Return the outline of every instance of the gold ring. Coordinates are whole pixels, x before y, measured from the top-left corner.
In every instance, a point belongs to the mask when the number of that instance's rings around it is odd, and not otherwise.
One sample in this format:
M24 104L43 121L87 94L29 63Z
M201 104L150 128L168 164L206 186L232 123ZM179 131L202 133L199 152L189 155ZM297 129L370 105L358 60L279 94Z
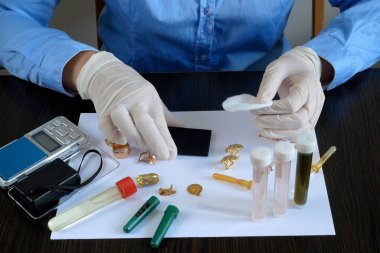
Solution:
M115 142L112 146L113 150L113 153L116 158L121 159L127 158L130 155L131 151L130 145L128 143L124 144L115 144Z

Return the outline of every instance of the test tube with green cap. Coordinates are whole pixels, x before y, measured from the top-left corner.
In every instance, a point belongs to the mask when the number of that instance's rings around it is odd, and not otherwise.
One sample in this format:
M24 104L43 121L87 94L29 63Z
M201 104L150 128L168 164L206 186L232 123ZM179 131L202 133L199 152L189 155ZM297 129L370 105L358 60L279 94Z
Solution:
M177 216L179 212L179 210L176 206L172 205L169 205L166 209L164 213L164 215L152 239L150 245L154 248L158 248L166 233L170 227L172 223Z
M302 209L306 205L308 193L309 184L313 153L317 146L315 135L311 133L306 132L297 136L296 143L297 155L296 176L295 181L294 204L296 208Z

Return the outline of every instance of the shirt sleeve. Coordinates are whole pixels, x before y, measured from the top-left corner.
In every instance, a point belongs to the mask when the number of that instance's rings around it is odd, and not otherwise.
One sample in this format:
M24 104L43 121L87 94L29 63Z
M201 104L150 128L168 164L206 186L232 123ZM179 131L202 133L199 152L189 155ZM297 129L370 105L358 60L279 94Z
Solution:
M81 51L92 50L97 49L73 40L65 33L56 29L48 28L49 21L59 0L39 0L35 1L15 0L0 0L0 65L9 71L11 74L39 85L68 95L73 95L64 89L62 82L62 72L65 65L69 60Z
M352 0L348 1L340 0L329 0L334 7L339 7L341 11L340 15L334 18L324 30L320 34L310 41L305 44L305 46L313 49L318 55L331 63L335 71L335 75L333 80L327 88L329 90L334 88L345 82L357 73L370 67L380 60L380 49L379 45L380 39L380 0Z

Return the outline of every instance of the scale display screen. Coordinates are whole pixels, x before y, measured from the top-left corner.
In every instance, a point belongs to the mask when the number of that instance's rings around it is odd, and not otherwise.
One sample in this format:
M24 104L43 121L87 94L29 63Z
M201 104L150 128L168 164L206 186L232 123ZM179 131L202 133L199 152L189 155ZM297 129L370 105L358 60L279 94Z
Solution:
M56 150L62 146L43 131L40 131L35 134L31 136L32 138L49 152L52 152Z

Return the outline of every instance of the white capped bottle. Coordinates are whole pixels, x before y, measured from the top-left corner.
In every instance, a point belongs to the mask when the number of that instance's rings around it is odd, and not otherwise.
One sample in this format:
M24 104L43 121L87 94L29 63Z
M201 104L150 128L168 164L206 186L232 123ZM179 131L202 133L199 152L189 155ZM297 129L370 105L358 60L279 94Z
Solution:
M251 161L253 165L253 185L252 189L253 195L252 218L255 222L264 219L266 212L267 194L268 174L271 167L272 158L271 155L271 151L267 148L263 147L259 147L254 149L251 153Z
M275 168L274 194L273 214L275 217L279 217L286 213L288 206L289 181L290 178L291 162L294 152L294 146L292 143L285 141L281 141L276 144L274 148Z

